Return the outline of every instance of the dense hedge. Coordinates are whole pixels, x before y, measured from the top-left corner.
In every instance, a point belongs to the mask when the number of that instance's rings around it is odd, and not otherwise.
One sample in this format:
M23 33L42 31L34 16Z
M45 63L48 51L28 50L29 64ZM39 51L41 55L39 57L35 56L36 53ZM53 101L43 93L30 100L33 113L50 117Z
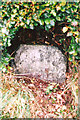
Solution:
M22 27L28 29L35 29L35 27L40 26L42 30L43 29L47 31L51 31L54 39L57 34L58 33L54 32L54 29L59 29L58 27L60 26L60 30L61 30L60 34L62 33L64 37L59 38L59 44L61 43L65 43L63 49L67 52L69 53L69 60L72 61L73 61L73 58L79 59L79 51L80 53L79 44L79 2L53 2L46 1L48 2L2 2L1 6L2 12L1 10L2 16L1 18L2 22L0 25L1 29L1 34L0 32L2 39L1 45L1 49L3 52L2 54L0 67L5 71L6 66L8 65L11 58L11 56L7 53L7 49L6 48L11 45L11 41L14 37L17 30L18 31L20 27ZM69 36L70 38L70 44L67 48L66 46L68 41ZM56 27L57 25L57 28ZM59 32L58 34L59 35ZM74 63L75 65L75 62Z

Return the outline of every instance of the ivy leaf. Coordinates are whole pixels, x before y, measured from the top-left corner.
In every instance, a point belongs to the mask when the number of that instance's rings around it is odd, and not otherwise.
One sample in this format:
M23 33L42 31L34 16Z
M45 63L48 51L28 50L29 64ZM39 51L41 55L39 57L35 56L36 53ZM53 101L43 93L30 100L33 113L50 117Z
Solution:
M53 10L51 10L51 14L53 14L53 16L56 16L56 12Z
M60 6L56 6L57 11L61 9L61 7Z
M22 21L23 17L19 16L19 20Z
M65 6L66 3L67 2L63 0L60 4L60 6Z
M19 5L15 4L14 3L15 7L19 9Z
M38 23L39 21L40 25L44 25L44 21L41 19L39 19Z
M34 25L37 26L39 24L36 22L34 22Z
M30 25L30 29L34 29L34 25L31 23Z
M46 20L45 18L45 23L48 24L50 24L50 19L48 17Z
M20 25L23 26L24 26L25 23L21 22Z
M46 13L44 13L44 17L47 18L48 18L48 14Z
M13 19L16 15L17 14L11 14L11 19Z
M75 53L73 53L74 56L78 55L77 54L76 50Z
M8 46L11 46L11 43L9 38L8 40L8 44L7 42Z
M26 23L29 25L30 21L30 19L27 19Z
M74 34L78 36L79 35L79 31L72 32L74 33Z
M69 15L68 17L67 15L67 22L71 22L72 20Z
M76 42L77 44L79 42L79 38L77 36L75 40Z
M13 9L12 12L15 13L18 11L15 9Z
M59 21L61 21L61 18L58 16L56 16L56 19Z
M69 61L71 61L72 63L73 59L71 54L69 57Z
M51 27L50 23L49 25L48 23L45 27L45 30L48 31Z

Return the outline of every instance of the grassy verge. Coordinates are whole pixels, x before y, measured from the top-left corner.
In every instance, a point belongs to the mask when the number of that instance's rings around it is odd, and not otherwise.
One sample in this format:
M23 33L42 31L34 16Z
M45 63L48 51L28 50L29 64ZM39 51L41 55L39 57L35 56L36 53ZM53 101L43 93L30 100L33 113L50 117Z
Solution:
M3 118L77 118L78 112L78 73L75 73L73 69L71 72L72 73L67 74L67 82L62 84L50 83L44 82L41 80L33 78L28 78L24 76L19 78L15 77L10 71L8 74L2 74L0 73L1 78L0 81L1 85L0 86L0 99L1 103L0 108L0 117Z

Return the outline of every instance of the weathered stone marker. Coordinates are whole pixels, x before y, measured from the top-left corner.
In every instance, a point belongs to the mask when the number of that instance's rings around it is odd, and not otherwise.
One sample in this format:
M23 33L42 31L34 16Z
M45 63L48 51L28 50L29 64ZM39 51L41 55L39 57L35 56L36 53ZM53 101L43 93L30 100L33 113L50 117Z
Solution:
M18 71L18 73L25 74L33 75L34 77L38 77L40 79L48 81L53 81L61 83L65 81L65 80L66 64L64 55L62 53L59 49L53 46L39 45L20 45L20 47L17 51L15 56L15 60L16 68Z

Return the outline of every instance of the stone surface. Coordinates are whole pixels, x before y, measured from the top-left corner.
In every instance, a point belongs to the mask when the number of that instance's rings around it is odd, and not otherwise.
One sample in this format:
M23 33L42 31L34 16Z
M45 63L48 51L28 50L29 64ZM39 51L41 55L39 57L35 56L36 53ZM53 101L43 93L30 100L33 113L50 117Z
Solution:
M40 45L26 45L21 44L19 49L16 51L15 60L16 70L17 68L18 73L24 74L28 74L43 80L50 81L48 80L53 81L61 83L65 81L66 64L65 58L61 51L57 48L52 46Z

